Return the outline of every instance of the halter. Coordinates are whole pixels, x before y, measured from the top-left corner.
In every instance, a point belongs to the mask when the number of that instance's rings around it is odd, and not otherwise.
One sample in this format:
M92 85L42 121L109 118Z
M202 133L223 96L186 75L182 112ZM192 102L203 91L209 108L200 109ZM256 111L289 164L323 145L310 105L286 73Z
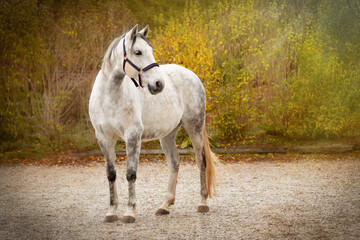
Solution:
M131 79L136 87L138 88L139 86L142 88L143 88L141 78L142 74L146 71L154 67L159 67L158 63L152 63L147 66L143 68L140 68L137 66L129 59L127 57L125 46L125 39L124 37L123 44L123 49L124 57L123 66L123 70L125 73L126 75L125 69L125 65L127 61L132 67L138 71L138 73L139 85L134 78L131 78Z

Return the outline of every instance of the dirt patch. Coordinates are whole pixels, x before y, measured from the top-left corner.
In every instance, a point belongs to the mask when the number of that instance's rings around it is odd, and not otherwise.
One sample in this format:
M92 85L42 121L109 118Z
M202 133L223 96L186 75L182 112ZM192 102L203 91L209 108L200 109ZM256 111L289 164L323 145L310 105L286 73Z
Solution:
M155 216L155 212L160 205L166 190L168 176L167 165L162 162L140 162L137 183L137 216L135 224L125 224L120 221L109 223L103 223L109 200L108 184L103 162L93 162L91 167L86 165L78 166L0 166L0 235L2 239L225 239L360 239L360 158L327 160L310 158L301 158L297 160L287 161L274 159L270 161L243 162L218 166L221 177L217 196L209 201L210 212L205 214L197 213L196 209L200 200L198 168L190 162L182 163L180 169L176 201L168 216ZM119 216L123 213L126 202L127 188L125 177L125 166L123 161L117 164L119 200L120 204L118 212Z

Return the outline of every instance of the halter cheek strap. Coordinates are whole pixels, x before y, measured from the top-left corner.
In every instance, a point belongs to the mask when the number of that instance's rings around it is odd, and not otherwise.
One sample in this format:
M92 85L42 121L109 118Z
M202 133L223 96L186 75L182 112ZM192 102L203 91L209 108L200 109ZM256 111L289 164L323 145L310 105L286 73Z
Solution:
M139 85L134 78L131 78L131 79L136 87L138 88L139 87L143 88L141 78L142 74L146 71L154 67L159 67L158 63L152 63L147 66L143 68L140 68L129 59L127 57L125 46L125 39L124 37L123 44L123 51L124 55L123 66L123 70L125 73L126 75L125 69L125 65L127 61L134 69L138 71L138 75Z

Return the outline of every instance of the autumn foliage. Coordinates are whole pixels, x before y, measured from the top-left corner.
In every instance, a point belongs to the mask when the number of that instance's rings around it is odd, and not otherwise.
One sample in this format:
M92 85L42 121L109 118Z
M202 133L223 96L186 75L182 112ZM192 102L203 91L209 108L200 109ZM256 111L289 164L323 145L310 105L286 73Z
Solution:
M261 1L220 1L204 9L199 4L189 3L182 14L178 18L165 19L160 16L154 20L160 26L154 38L156 42L156 57L163 63L175 63L183 65L195 71L203 81L207 91L207 108L212 134L221 140L232 141L240 139L250 131L254 131L297 139L327 137L359 136L360 123L360 72L359 68L360 38L360 4L350 0L347 5L339 5L337 1L275 1L268 3Z
M182 65L194 71L204 83L207 96L208 131L211 136L221 142L235 143L251 134L263 137L276 136L294 139L340 138L347 137L358 138L360 134L360 7L359 1L351 0L343 2L335 0L311 1L284 0L266 1L255 0L245 1L226 0L218 1L183 1L175 0L170 7L167 1L153 0L113 1L82 0L78 1L25 1L5 0L0 11L1 70L0 113L0 151L5 151L28 148L32 151L41 151L46 146L51 149L88 147L95 143L87 112L87 103L93 80L101 65L101 59L109 43L136 23L141 25L150 24L155 59L161 64L174 63Z

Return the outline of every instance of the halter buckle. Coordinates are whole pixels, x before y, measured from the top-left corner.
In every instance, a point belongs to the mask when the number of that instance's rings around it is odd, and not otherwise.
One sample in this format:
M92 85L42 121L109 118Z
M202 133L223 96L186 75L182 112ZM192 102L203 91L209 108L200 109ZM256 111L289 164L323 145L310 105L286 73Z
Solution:
M144 72L142 68L139 70L139 74L141 77Z

